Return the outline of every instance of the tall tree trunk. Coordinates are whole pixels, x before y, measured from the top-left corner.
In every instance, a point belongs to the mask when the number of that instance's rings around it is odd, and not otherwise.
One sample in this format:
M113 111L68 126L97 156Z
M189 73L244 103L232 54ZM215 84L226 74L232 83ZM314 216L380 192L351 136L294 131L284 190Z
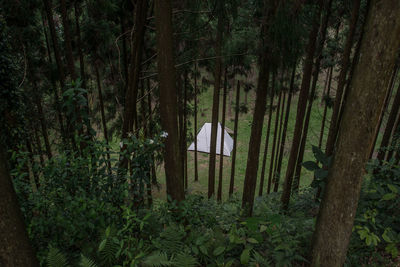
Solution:
M323 0L318 0L318 9L314 17L313 27L310 34L307 47L307 53L304 65L303 75L301 87L299 97L298 104L295 127L291 149L285 178L283 191L281 199L284 209L287 209L289 203L292 186L293 177L295 169L298 153L300 147L301 135L303 126L303 122L305 113L311 78L312 73L313 61L316 47L316 43L318 34L322 5Z
M282 140L280 144L279 151L279 158L277 164L276 175L277 173L276 178L274 186L274 192L277 192L279 187L283 157L285 145L289 119L291 104L294 88L296 69L297 66L296 61L293 66L292 74L291 75L290 86L288 96L285 118L282 134Z
M55 81L53 77L51 75L50 80L51 84L53 88L54 98L55 105L57 114L58 122L60 126L61 137L62 137L64 144L65 142L65 134L64 123L61 111L60 102L58 94L58 89ZM48 62L52 65L52 59L50 45L47 32L45 25L45 20L44 15L42 15L43 31L44 33L46 46L48 58Z
M188 91L187 86L188 86L187 82L188 76L187 71L185 71L184 76L184 85L183 114L183 128L182 145L184 161L183 160L184 168L184 176L185 188L187 191L188 186L188 182L187 155L187 89Z
M39 158L41 166L44 167L44 160L42 146L40 138L38 132L37 124L36 123L32 123L33 128L33 132L35 141L34 149L36 144L36 154L39 155Z
M167 189L167 195L171 196L172 200L180 201L185 198L182 180L181 167L182 162L179 159L179 141L177 115L175 68L173 53L172 9L171 4L171 0L155 0L156 33L158 58L158 71L160 95L160 115L162 128L167 134L165 145L165 152L164 161Z
M312 107L316 93L316 88L320 70L320 66L323 55L322 54L325 42L327 31L328 24L331 12L332 0L329 0L326 4L325 8L326 14L321 25L321 35L317 50L317 57L314 68L312 85L307 108L306 116L303 127L302 136L299 153L298 155L295 173L294 180L294 191L298 192L300 184L300 178L305 147L307 140L308 130L310 118L312 110Z
M313 241L312 260L312 266L342 266L344 263L353 225L366 164L378 124L379 116L382 111L384 100L395 61L397 50L400 45L400 16L400 2L395 0L382 1L370 0L371 8L366 20L365 33L361 47L361 57L355 69L342 119L337 144L337 148L327 179L327 183L317 220Z
M278 175L277 171L279 155L280 151L281 142L283 141L282 138L283 120L285 116L284 109L286 101L286 93L287 92L283 91L283 94L282 99L283 97L281 108L279 126L278 137L276 150L274 163L273 178L275 184L278 179Z
M399 157L399 151L397 143L398 143L400 132L400 115L398 115L398 117L393 128L393 133L390 146L391 146L391 148L388 152L387 157L387 161L390 161L393 157L394 152L398 152L396 154L396 159L400 158ZM394 150L396 149L397 151Z
M322 146L323 138L324 136L326 119L328 106L326 100L324 100L324 108L322 121L321 126L319 141L318 146L320 149ZM331 85L333 73L333 67L330 67L329 72L329 78L326 93L324 96L325 99L328 99L330 96Z
M60 5L62 22L64 35L65 48L66 52L66 57L68 69L69 74L72 80L76 80L77 76L76 75L74 60L72 48L72 44L70 30L69 26L68 13L66 5L66 0L60 0Z
M198 159L197 148L198 150L197 133L198 130L197 125L197 112L198 114L197 108L198 110L197 97L198 92L197 85L197 60L195 63L194 86L194 144L195 148L194 155L194 167L195 177L195 181L198 181Z
M253 116L253 121L251 131L245 177L243 189L242 206L245 210L246 215L251 216L252 214L255 193L259 160L259 156L262 133L263 122L265 113L268 88L269 74L269 53L270 53L268 45L267 34L269 25L273 15L277 7L275 2L266 0L264 4L266 18L262 27L262 31L263 37L261 41L261 45L262 49L260 57L260 66L256 96L255 106Z
M34 251L30 243L15 191L12 182L12 180L7 168L7 161L4 153L5 149L1 146L0 151L0 218L1 216L0 225L0 266L25 266L29 267L40 266Z
M151 138L153 137L152 124L153 126L152 111L152 107L151 92L150 79L147 79L147 85L148 95L147 93L148 101L148 131L149 137ZM151 182L153 185L157 185L157 179L155 166L155 162L154 155L152 155L151 166Z
M77 41L77 45L79 54L80 72L81 79L82 83L82 88L87 89L86 84L85 66L84 61L83 50L82 46L81 35L79 19L81 12L81 11L78 0L74 2L75 21L76 31ZM88 102L88 96L89 95L85 94L86 101Z
M104 139L105 139L107 145L106 150L107 150L108 170L110 174L111 172L111 166L109 146L109 142L107 124L105 114L104 103L103 99L101 83L99 71L98 66L95 62L94 64L95 72L96 73L96 77L98 92L99 102L100 106L101 118L102 122Z
M378 127L379 131L378 129L376 136L375 134L374 139L372 147L370 153L370 159L372 158L374 150L375 150L376 143L382 124L383 118L389 104L392 93L394 86L398 70L398 67L396 63L389 85L389 89L387 94L385 98L384 105L384 110L379 118Z
M227 68L225 68L224 78L223 95L223 96L222 119L220 144L220 152L219 179L217 196L217 200L220 201L222 200L222 187L223 173L224 153L224 145L225 139L224 141L225 125L226 108L227 88Z
M274 90L271 90L270 103L269 108L269 112L267 125L267 129L265 141L263 157L262 164L260 179L259 190L259 196L262 196L264 187L265 175L266 164L268 152L270 134L273 110L274 92ZM271 181L268 181L267 189L267 193L269 193L268 188L272 187L271 186Z
M274 167L275 151L278 144L277 143L278 132L279 122L280 108L282 100L282 90L281 92L280 90L278 99L277 108L275 116L274 134L272 148L270 160L270 164L268 182L269 187L268 188L268 193L270 192L272 183L275 182L275 173L273 173Z
M139 82L139 78L141 67L142 52L145 32L145 27L147 11L148 1L146 0L138 0L136 4L135 13L135 33L133 39L133 46L131 52L131 57L129 69L128 81L127 88L125 96L125 102L123 118L122 135L122 139L128 138L129 133L133 133L134 124L136 120L137 116L137 98ZM120 166L123 168L127 168L128 164L128 159L123 156L120 160ZM126 145L123 145L121 149L122 152L126 150Z
M62 90L64 90L65 84L65 73L64 68L61 57L60 49L56 32L53 16L52 6L50 0L43 0L48 21L50 31L50 35L52 40L53 48L59 76L60 83Z
M400 109L400 84L397 90L397 91L397 92L393 101L391 110L388 119L382 139L380 146L380 149L377 156L378 160L382 161L386 158L385 157L387 151L386 148L388 147L391 135L392 136L393 131L395 122Z
M349 31L347 37L345 46L341 61L341 69L338 80L338 83L334 105L332 113L330 125L326 147L326 152L327 156L332 155L334 149L335 141L337 136L338 120L344 89L346 82L346 78L349 66L350 60L350 56L352 48L358 18L359 14L360 4L361 0L353 0L353 5Z
M212 117L211 134L210 147L209 166L208 189L208 198L210 198L214 195L215 191L215 173L216 155L217 133L218 120L219 104L219 95L221 83L222 63L221 53L222 47L223 28L224 26L223 11L224 1L222 0L217 2L219 6L218 10L219 12L217 28L216 45L216 56L214 80L214 89L213 98Z
M52 157L52 152L49 140L49 138L46 124L43 111L41 100L39 96L38 95L35 99L36 105L38 112L40 122L42 133L44 140L46 151L46 152L48 159L51 159Z
M229 197L231 197L233 193L234 188L235 168L236 159L237 143L237 139L238 123L239 117L240 97L240 81L238 79L237 83L236 96L235 115L234 130L234 135L233 142L234 140L232 154L232 159L231 174L229 190Z

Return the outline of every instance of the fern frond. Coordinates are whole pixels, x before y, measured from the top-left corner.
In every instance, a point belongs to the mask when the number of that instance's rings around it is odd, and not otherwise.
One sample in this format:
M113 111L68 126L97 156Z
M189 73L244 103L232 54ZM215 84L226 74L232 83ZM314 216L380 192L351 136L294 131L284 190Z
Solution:
M268 266L272 266L271 262L265 257L260 254L256 251L254 251L252 257L251 262L251 266L263 266L267 267Z
M194 267L199 265L196 258L195 258L189 254L184 254L183 253L176 255L176 256L174 260L174 266L185 267Z
M51 247L50 245L49 250L46 260L49 267L66 267L68 266L68 262L65 256L59 249L52 246Z
M174 262L172 258L170 260L167 255L168 254L159 251L152 254L145 258L143 262L143 266L154 267L174 266Z
M91 259L87 257L82 254L81 253L81 257L79 265L81 267L97 267L97 264Z

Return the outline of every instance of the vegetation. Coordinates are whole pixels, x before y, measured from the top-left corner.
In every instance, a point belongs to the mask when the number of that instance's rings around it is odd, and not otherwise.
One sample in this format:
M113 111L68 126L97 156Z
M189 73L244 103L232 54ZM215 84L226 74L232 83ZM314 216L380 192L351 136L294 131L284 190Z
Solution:
M168 0L36 0L2 1L0 13L0 266L361 266L397 266L399 262L400 236L400 108L399 56L400 38L400 1L357 0L353 1L319 0L172 1ZM207 137L209 153L197 151L204 143L195 136L205 122L211 122L211 130ZM223 157L225 132L231 128L234 141L231 157ZM195 151L186 151L193 141ZM224 130L218 133L218 122Z

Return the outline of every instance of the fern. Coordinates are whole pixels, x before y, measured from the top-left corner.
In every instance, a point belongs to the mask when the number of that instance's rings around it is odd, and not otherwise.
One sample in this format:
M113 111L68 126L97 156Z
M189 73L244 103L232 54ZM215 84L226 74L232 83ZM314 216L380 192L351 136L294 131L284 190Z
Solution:
M98 249L99 252L102 260L108 263L112 263L116 260L116 256L118 251L120 247L118 242L117 241L114 237L115 233L112 229L112 228L108 227L105 232L105 237L101 242Z
M255 251L253 252L253 256L251 260L251 266L263 266L267 267L268 266L272 266L271 262L264 256Z
M47 261L47 265L50 267L66 267L69 265L65 256L59 249L52 246L49 246L49 250L46 261Z
M165 252L169 255L172 255L177 254L182 252L184 248L184 242L182 241L186 234L184 230L180 227L175 225L171 225L165 229L164 230L160 235L160 239L159 242L158 247L161 251Z
M144 259L143 264L144 266L153 267L159 267L170 266L174 266L174 263L173 258L169 259L166 253L164 253L159 251L152 254Z
M199 264L196 259L192 256L188 254L184 254L183 253L176 255L174 262L174 266L185 267L194 267L199 265Z
M97 267L97 264L91 259L87 257L82 254L81 257L79 265L81 267Z

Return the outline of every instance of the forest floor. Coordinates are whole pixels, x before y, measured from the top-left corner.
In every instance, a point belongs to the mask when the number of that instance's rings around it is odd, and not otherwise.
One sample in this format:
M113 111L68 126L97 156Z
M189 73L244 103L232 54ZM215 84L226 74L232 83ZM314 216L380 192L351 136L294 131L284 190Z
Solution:
M234 191L241 195L243 186L246 168L253 113L253 104L255 101L255 90L248 92L248 112L245 114L240 114L238 128L238 141L236 161L235 182ZM205 153L198 153L198 165L199 181L194 183L194 152L188 150L188 192L206 193L208 188L208 176L209 154ZM314 102L311 116L306 146L305 150L304 161L314 160L312 149L313 145L318 145L319 138L324 106L320 104L323 84L320 82L318 97ZM206 122L211 122L213 89L211 85L207 90L201 93L198 98L198 132ZM280 191L284 178L284 174L286 170L296 119L298 93L293 97L292 102L282 166L282 174L280 180ZM222 197L226 199L228 194L231 171L232 157L224 157L223 170ZM157 179L161 186L159 191L154 187L154 197L157 198L165 199L165 176L163 166L158 166L157 171ZM231 112L226 111L226 127L233 130L234 128L234 102L229 106L228 101L235 101L235 92L231 92L231 97L227 97L227 110L231 106ZM268 109L264 119L263 136L260 151L260 156L257 182L259 183L267 129ZM267 182L269 170L273 136L273 128L275 121L275 112L273 112L271 127L271 134L269 140L269 149L266 166L266 174L265 179ZM308 187L312 180L312 173L302 168L300 187ZM216 169L216 180L215 191L218 187L219 165L220 156L217 154ZM188 132L192 132L194 137L194 120L192 116L188 125ZM245 91L241 89L240 97L241 103L245 103ZM325 124L324 144L326 139L329 125L329 120ZM219 122L222 117L222 104L220 104ZM327 118L331 116L331 111L329 108ZM255 190L258 193L259 184ZM273 106L277 105L276 99ZM186 145L189 147L190 143Z

